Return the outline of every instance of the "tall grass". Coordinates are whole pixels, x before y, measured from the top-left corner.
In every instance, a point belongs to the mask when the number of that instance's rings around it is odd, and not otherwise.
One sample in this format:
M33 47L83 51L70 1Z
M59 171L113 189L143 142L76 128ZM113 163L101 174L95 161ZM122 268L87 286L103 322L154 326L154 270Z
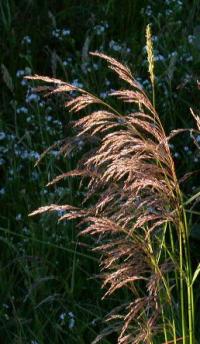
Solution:
M83 89L57 79L35 75L27 79L44 81L48 86L39 86L37 90L48 95L67 93L65 105L69 111L76 113L93 105L93 111L72 122L75 136L62 145L61 152L65 155L76 151L79 144L86 146L85 153L79 161L77 169L59 175L48 184L49 186L59 182L65 178L75 176L81 179L80 185L84 185L86 189L81 209L69 204L52 204L42 207L30 214L34 215L46 212L63 212L58 221L79 219L80 233L92 236L95 240L94 251L100 252L103 286L107 288L104 297L112 295L122 288L128 290L132 299L128 304L120 305L109 314L106 320L107 327L92 343L97 343L110 333L117 332L119 344L138 343L173 343L194 344L197 340L195 333L194 283L200 268L193 272L191 263L189 238L190 230L185 208L184 199L176 174L174 162L169 147L169 139L166 135L158 114L155 109L155 99L153 57L149 27L147 33L147 46L150 65L149 69L153 88L153 105L142 87L136 80L128 67L123 65L113 58L98 52L90 54L95 57L99 57L107 62L110 69L115 72L122 81L128 84L128 88L113 91L108 95L131 105L127 107L127 112L123 113L95 95Z
M1 1L0 10L2 19L0 23L1 39L1 52L0 59L2 78L0 133L0 172L1 176L0 197L1 208L0 225L1 262L0 269L1 284L0 297L0 337L4 344L17 343L32 343L45 344L48 338L48 343L89 343L100 332L104 315L117 305L131 300L131 293L122 288L112 296L101 301L103 291L99 287L101 280L88 277L95 276L98 270L98 258L94 253L89 251L93 240L91 236L84 238L84 245L76 235L76 231L72 222L64 222L56 223L56 215L49 214L42 216L28 218L27 214L41 205L72 203L79 206L83 195L77 188L78 178L70 178L52 187L45 187L46 183L57 175L75 167L77 157L59 155L56 145L34 169L34 164L40 153L55 142L69 136L71 130L67 124L70 117L64 108L61 96L45 98L36 96L34 90L22 78L22 74L35 73L53 76L72 83L76 82L103 98L114 88L122 87L113 73L106 68L106 62L88 57L88 50L93 51L98 49L129 65L151 99L152 88L148 75L144 34L147 23L152 23L156 81L155 85L156 97L156 107L167 135L172 128L191 127L193 120L188 111L191 106L197 114L199 106L199 91L195 88L199 70L199 34L198 30L200 9L198 1L193 2L187 1L158 1L152 2L127 0L126 3L115 0L88 1L78 2L67 0L57 2L17 1ZM171 141L170 149L173 155L178 178L192 170L198 169L200 153L197 146L192 145L189 135L184 134ZM193 205L187 214L192 229L190 240L193 268L197 265L200 258L199 249L199 224L198 207ZM191 195L199 187L198 173L194 177L182 183L181 187L186 195ZM116 106L123 113L130 108L132 104L116 102L113 96L109 103ZM111 334L103 343L116 343L116 336ZM90 146L83 147L80 140L77 150L80 154ZM199 278L195 282L195 301L199 296L198 286ZM199 323L199 308L197 303L195 311L197 327ZM71 312L75 316L72 323ZM70 35L63 34L70 30Z

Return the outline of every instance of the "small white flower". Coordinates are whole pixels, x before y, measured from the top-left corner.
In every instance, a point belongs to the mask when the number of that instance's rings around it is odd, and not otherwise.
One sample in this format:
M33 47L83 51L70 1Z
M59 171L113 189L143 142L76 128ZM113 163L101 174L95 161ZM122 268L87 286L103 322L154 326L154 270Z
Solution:
M181 155L177 152L175 152L174 155L175 158L177 158Z
M62 319L62 321L66 318L67 314L68 313L61 313L59 317L61 321Z
M145 13L147 16L151 16L153 13L152 9L150 5L149 4L146 8Z
M97 319L93 319L91 323L92 326L95 326L97 321Z
M73 313L71 312L69 312L68 315L70 319L69 320L68 326L70 330L71 329L75 326L75 317Z
M62 122L58 120L54 120L53 123L54 124L60 127L62 127Z
M23 158L24 160L29 158L29 154L27 150L21 151L20 150L15 152L17 152L16 156L17 155L21 156L22 160Z
M152 37L152 41L154 42L158 42L158 36L154 35Z
M49 105L46 109L47 112L50 112L52 109L51 105L50 107Z
M108 96L108 92L101 92L100 95L101 98L104 99Z
M193 61L193 57L191 55L187 57L186 58L186 62L192 62Z
M155 56L154 59L156 61L164 61L165 59L163 55L159 54Z
M39 104L39 105L42 109L45 105L45 102L44 101L40 101Z
M62 31L62 35L65 36L69 36L71 32L70 31L69 29L63 29Z
M96 71L97 70L99 69L99 65L97 63L93 63L93 67Z
M21 42L23 45L28 44L26 45L30 45L32 41L30 36L26 35L28 36L24 36Z
M102 35L109 26L107 22L103 22L100 24L95 26L94 29L97 35Z
M168 54L168 58L175 57L179 54L175 51L172 52Z
M26 227L25 226L22 230L25 234L29 234L29 229Z
M110 81L107 79L105 79L105 84L106 86L110 86Z
M63 60L63 65L66 66L70 65L72 62L72 58L70 57L66 58L68 59Z
M34 101L35 102L39 101L40 97L36 94L32 93L32 94L26 96L26 102L28 103Z
M145 87L150 85L150 81L147 79L145 79L142 83L144 87Z
M75 319L74 318L70 318L69 323L68 327L69 325L69 329L72 329L75 325Z
M9 140L12 140L10 141L15 140L15 135L11 134L7 136Z
M34 151L33 151L30 153L30 157L32 157L37 160L38 159L40 158L40 154L38 152Z
M31 177L32 175L32 180L35 180L33 181L38 180L39 176L39 174L35 171L33 171Z
M26 67L25 66L24 75L31 75L32 71L30 67Z
M77 80L79 79L74 79L71 84L73 84L71 85L77 87L82 88L83 86L83 84L82 83Z
M169 16L174 13L173 12L171 9L167 9L165 12L166 15Z
M9 306L8 305L4 303L3 306L4 308L9 309Z
M193 43L195 36L193 35L189 35L188 37L188 41L191 45Z
M113 40L111 40L109 44L109 48L115 51L121 51L122 49L122 48L118 43Z
M48 122L52 121L53 117L52 119L52 116L48 115L50 116L47 116L46 118Z
M16 220L19 221L22 219L22 215L19 213L18 215L17 213Z
M5 188L1 188L0 191L0 195L4 195L5 193Z
M70 312L69 311L68 316L74 318L74 316L73 312Z
M61 33L60 29L55 29L53 30L52 31L52 36L56 38L59 38Z
M30 116L26 118L26 122L29 123L31 122L33 118L31 117L33 116Z
M125 122L124 118L118 118L117 120L119 124L124 124Z
M2 130L0 133L0 140L4 140L6 136L4 132Z
M18 78L24 76L24 70L17 70L16 75Z
M26 107L22 106L23 107L17 108L16 112L17 114L22 113L27 114L28 113L28 109Z
M58 212L57 210L57 214L60 218L61 217L65 214L65 211L63 210L59 210ZM64 320L65 316L67 315L64 313L61 314L60 319L63 320ZM62 315L63 319L61 319L61 317Z
M104 33L105 29L106 28L102 25L98 25L94 28L95 30L97 35L100 35Z
M17 70L16 75L18 78L22 77L26 75L30 75L32 72L30 67L25 67L25 69L23 70L21 69Z
M21 80L21 85L23 86L27 86L28 84L28 80L24 79Z
M55 157L57 157L59 155L59 151L55 150L51 150L51 155Z
M79 148L84 146L84 141L80 139L79 139L77 143L79 147Z

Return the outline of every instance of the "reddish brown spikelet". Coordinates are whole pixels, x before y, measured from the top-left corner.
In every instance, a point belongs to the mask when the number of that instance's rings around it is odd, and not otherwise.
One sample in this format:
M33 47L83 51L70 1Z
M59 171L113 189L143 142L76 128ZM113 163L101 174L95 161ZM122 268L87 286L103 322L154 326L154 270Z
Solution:
M115 91L110 93L109 95L112 96L117 96L117 97L125 102L130 103L135 103L139 105L144 105L150 112L154 114L155 113L155 109L153 107L151 103L147 97L144 93L140 91L125 90L121 90L119 91Z
M41 76L36 74L33 76L25 76L25 79L33 80L37 80L47 82L45 83L61 84L65 84L65 82L61 81L63 80L47 77L49 76Z
M93 104L97 104L101 103L101 100L94 96L89 94L82 94L82 95L65 103L65 106L69 108L69 110L73 112L77 112L87 107L88 105Z
M92 52L91 55L99 57L105 60L109 63L109 68L115 71L121 79L127 82L133 87L139 89L141 89L141 85L135 80L129 68L120 63L115 59L102 53L96 52Z

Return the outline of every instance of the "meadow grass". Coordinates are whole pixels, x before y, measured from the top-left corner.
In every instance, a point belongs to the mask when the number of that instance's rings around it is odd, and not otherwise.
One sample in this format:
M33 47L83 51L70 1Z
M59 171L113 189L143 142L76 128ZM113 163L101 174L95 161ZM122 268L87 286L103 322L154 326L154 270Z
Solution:
M178 1L156 2L151 6L147 1L127 1L125 6L116 1L104 1L95 6L89 1L79 5L72 1L56 4L7 0L0 3L2 41L0 58L3 84L1 107L0 131L1 147L1 177L2 185L0 190L1 206L0 236L1 240L1 301L0 338L5 343L44 343L48 342L55 343L87 343L93 340L103 327L102 319L111 308L118 305L118 299L129 303L130 295L126 292L121 292L109 300L101 302L102 293L99 280L91 277L98 272L97 256L90 252L94 242L88 239L80 242L73 224L62 223L57 224L57 218L46 216L33 220L28 218L28 213L42 204L71 202L75 205L79 206L84 195L78 190L76 181L66 180L62 186L48 188L44 186L57 175L76 166L76 157L67 158L58 155L59 146L55 146L37 167L33 167L38 158L47 147L71 134L71 129L68 124L70 119L62 107L63 99L46 100L36 94L23 80L24 75L35 73L46 74L68 80L78 86L93 90L102 97L106 97L109 91L118 84L101 62L90 58L87 51L101 48L107 53L129 64L151 98L151 85L149 80L145 46L145 28L148 23L152 24L155 59L155 76L156 109L160 112L167 133L173 128L194 126L188 110L191 106L195 109L199 107L198 92L196 86L199 68L199 44L198 27L199 5L198 1L182 3ZM170 146L180 178L188 171L198 168L199 158L199 149L193 144L190 135L184 133L180 139L176 138ZM199 232L198 209L194 207L187 212L193 227L191 243L194 268L199 260ZM198 174L182 185L186 194L192 194L194 188L198 188ZM116 338L111 335L105 343L116 342ZM81 155L83 147L80 141L79 147ZM116 103L111 100L111 106Z
M45 205L32 212L29 216L54 212L58 213L59 221L79 219L81 226L81 234L88 234L96 239L94 243L94 250L101 252L100 264L102 272L103 286L108 288L103 298L110 296L120 289L127 289L132 296L132 302L120 305L111 311L106 321L112 324L102 331L92 343L96 344L113 332L118 335L117 343L130 344L168 342L195 343L197 339L195 314L194 283L200 272L200 264L194 269L192 265L189 240L190 229L183 197L176 174L175 166L170 150L169 141L174 132L167 137L157 112L142 87L134 77L129 68L103 53L89 53L95 57L99 57L107 62L109 69L115 72L120 79L128 84L129 88L114 90L109 95L133 106L132 110L124 114L97 96L81 88L58 79L35 75L24 77L29 80L37 80L45 82L47 86L40 86L35 89L39 92L45 92L46 96L57 94L66 94L65 106L71 113L78 113L95 104L95 110L73 122L74 136L62 143L60 153L68 156L80 146L89 146L78 161L78 167L55 177L47 186L54 185L68 177L81 177L80 188L84 190L81 185L87 185L81 208L69 203ZM155 97L154 55L150 27L146 26L147 52L154 105ZM197 145L200 129L200 118L191 111L197 123L197 129L184 129L195 135L194 139ZM199 198L200 193L196 192L190 199L189 203ZM182 131L176 130L176 135ZM90 180L85 184L85 178Z

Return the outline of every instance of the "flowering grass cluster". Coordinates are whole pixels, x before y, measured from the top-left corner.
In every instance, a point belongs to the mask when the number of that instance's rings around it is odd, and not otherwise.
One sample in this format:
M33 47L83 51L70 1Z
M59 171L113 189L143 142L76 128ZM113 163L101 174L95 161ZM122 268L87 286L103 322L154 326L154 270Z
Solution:
M97 144L95 140L89 143L81 137L76 137L74 150L68 151L68 155L60 154L60 148L66 139L72 137L78 128L73 128L73 121L80 118L79 114L67 113L62 104L78 94L74 92L51 97L44 97L35 90L35 83L24 79L25 75L43 74L67 81L76 88L86 89L127 117L132 110L132 103L124 104L109 95L122 87L121 82L107 69L102 60L89 56L89 51L97 50L113 57L134 69L134 77L151 100L152 96L152 87L148 73L148 64L146 55L145 26L150 23L153 30L152 40L155 65L155 88L156 110L160 115L167 134L174 128L194 128L194 121L188 110L191 106L198 115L199 103L199 92L196 87L199 70L199 2L164 1L160 0L153 2L127 0L125 4L116 0L96 2L86 0L79 4L73 1L60 1L56 3L30 1L25 3L21 0L17 2L6 0L0 5L2 42L0 60L2 81L0 133L0 173L1 177L0 194L1 209L0 224L1 263L0 270L1 283L0 300L0 338L4 338L4 343L46 343L47 337L50 343L90 343L100 332L103 327L102 320L110 309L124 302L128 304L133 300L128 292L120 290L100 303L102 293L99 279L91 278L98 271L98 260L96 255L91 252L95 239L91 237L79 240L75 227L76 221L57 223L57 216L65 215L63 210L35 218L29 218L27 214L41 205L70 203L79 208L88 191L87 179L83 180L82 189L78 189L79 185L78 178L66 177L61 184L46 186L55 176L74 169L80 157ZM200 157L198 133L185 131L179 136L174 136L169 145L170 150L184 195L191 195L199 191L198 172ZM194 201L188 215L192 224L190 235L193 269L197 266L199 259L199 230L198 209ZM102 340L106 344L117 342L116 336L112 333ZM181 177L193 170L192 177L185 179ZM119 125L124 126L123 120L119 119ZM43 154L47 147L52 147L47 152ZM89 115L86 107L84 114ZM95 195L91 201L95 201Z
M78 94L64 104L72 113L80 112L92 104L101 107L74 122L75 137L86 143L93 143L93 148L85 153L78 164L79 168L59 175L47 185L53 185L68 177L82 177L81 185L85 178L89 180L83 202L86 206L82 209L66 204L52 204L42 207L30 214L34 215L47 212L61 212L59 221L81 219L82 234L89 234L96 238L96 246L93 250L101 252L101 261L103 286L109 288L103 297L110 295L122 288L127 288L132 296L132 301L124 306L120 304L110 314L106 320L112 324L92 342L96 343L115 331L118 337L117 344L133 344L165 342L176 342L181 339L183 343L195 344L196 338L196 317L193 285L200 271L199 264L193 272L190 254L189 236L190 232L183 196L181 192L168 142L173 132L167 137L157 113L140 84L136 81L128 68L113 58L101 53L92 53L93 56L98 56L107 61L110 69L131 87L114 91L108 94L133 105L132 111L124 115L107 103L86 90L54 78L39 76L26 76L27 79L43 81L56 86L39 87L37 91L45 91L49 95L63 93ZM150 28L147 26L147 45L149 65L152 87L154 87L154 66ZM73 137L61 145L61 152L66 156L78 146ZM197 121L197 129L189 131L199 135L200 129L200 118L192 113ZM192 197L193 201L198 198L199 192Z

